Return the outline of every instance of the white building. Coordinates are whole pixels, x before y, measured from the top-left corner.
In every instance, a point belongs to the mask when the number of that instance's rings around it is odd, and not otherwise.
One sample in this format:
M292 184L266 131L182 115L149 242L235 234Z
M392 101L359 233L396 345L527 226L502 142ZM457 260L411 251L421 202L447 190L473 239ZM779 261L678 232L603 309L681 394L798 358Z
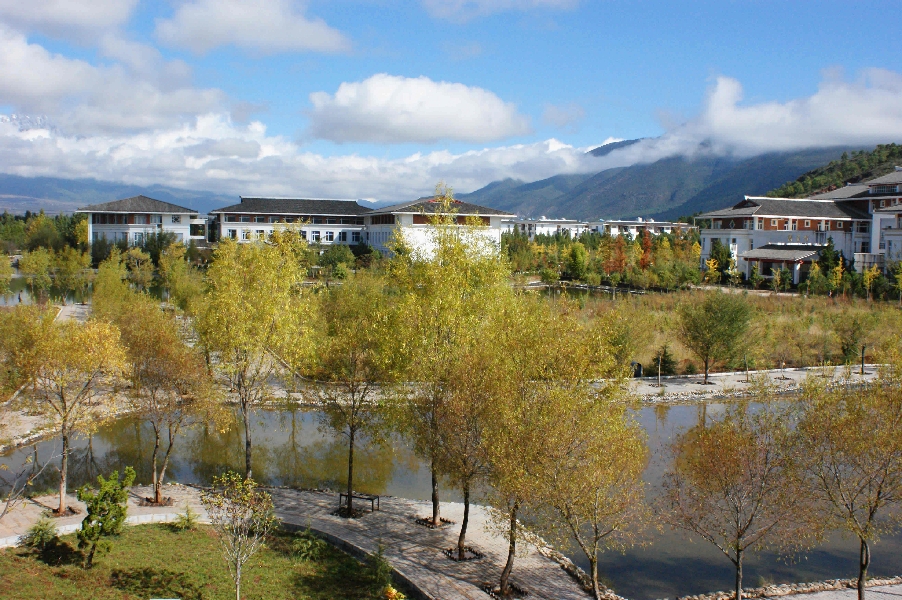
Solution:
M577 238L589 229L589 223L582 221L567 219L551 219L543 216L538 219L516 218L505 218L503 224L504 231L510 233L518 233L526 236L532 241L536 235L553 236L559 234L563 234L573 238Z
M176 240L187 244L192 240L202 244L206 239L206 219L190 209L141 195L105 203L87 206L76 211L88 215L88 238L92 242L104 239L114 243L123 242L129 245L142 245L147 237L158 232L165 232L173 234Z
M430 217L441 211L442 203L434 199L427 198L370 211L364 217L367 243L383 253L391 253L388 244L396 230L400 230L406 241L413 249L428 252L429 241L428 236ZM451 208L458 224L463 225L471 216L479 219L483 226L478 232L496 245L500 245L503 228L501 220L514 218L514 215L501 211L464 202L454 201Z
M635 238L645 231L652 235L679 233L695 229L695 227L686 223L657 221L649 219L638 218L634 220L618 220L596 221L588 224L589 229L600 234L605 234L613 236L624 235L629 235Z
M300 223L301 235L311 243L330 245L334 243L351 245L360 243L364 238L364 216L372 211L352 200L240 197L240 203L211 211L215 217L214 226L218 231L220 239L231 238L241 242L267 238L279 223Z

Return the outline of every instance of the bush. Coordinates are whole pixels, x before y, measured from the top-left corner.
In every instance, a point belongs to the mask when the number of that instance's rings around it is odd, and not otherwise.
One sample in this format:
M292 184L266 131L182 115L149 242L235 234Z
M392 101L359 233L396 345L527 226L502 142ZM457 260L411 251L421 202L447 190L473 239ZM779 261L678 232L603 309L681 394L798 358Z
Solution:
M684 367L684 375L694 375L698 373L698 369L695 364L691 361L687 361Z
M371 578L376 586L381 590L391 586L392 580L392 567L384 555L384 547L381 543L377 546L377 550L368 557L368 566Z
M660 355L660 375L664 376L671 375L675 375L677 370L677 364L675 359L670 351L669 347L666 343L656 354L649 369L651 375L658 375L658 358Z
M27 530L26 534L21 537L19 542L19 546L41 554L58 541L58 532L55 524L52 519L42 515L39 520Z
M326 543L314 535L308 525L308 528L298 533L292 542L291 549L293 558L299 561L306 562L317 561L322 557L326 547Z
M199 514L194 511L191 506L186 504L185 512L178 515L172 525L173 529L177 531L193 531L197 526L199 522Z
M540 278L543 283L548 284L552 284L556 283L559 279L559 275L557 271L548 267L541 269L540 274Z

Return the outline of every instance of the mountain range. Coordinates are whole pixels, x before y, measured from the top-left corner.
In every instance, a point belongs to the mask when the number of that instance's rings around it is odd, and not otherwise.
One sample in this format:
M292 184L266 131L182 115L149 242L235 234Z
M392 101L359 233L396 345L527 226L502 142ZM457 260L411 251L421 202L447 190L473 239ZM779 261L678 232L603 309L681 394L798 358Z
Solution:
M594 174L564 174L533 182L511 179L493 182L471 193L457 195L458 199L528 217L563 217L589 220L640 217L666 220L733 205L745 195L762 195L810 171L840 158L843 153L858 148L823 148L787 153L775 153L746 158L707 156L665 158L652 163L606 169ZM142 194L193 209L201 213L238 202L237 196L211 192L193 191L161 185L142 186L89 179L67 179L48 177L28 177L0 174L0 209L19 214L42 209L49 213L70 212L83 206ZM642 140L625 140L604 145L589 152L599 158ZM363 204L375 208L394 203L390 201Z
M810 170L840 158L843 153L858 148L822 148L792 152L765 154L747 158L714 156L672 157L645 164L607 169L594 174L559 175L531 183L513 179L499 180L471 193L458 195L459 199L528 217L570 218L587 220L643 217L666 220L733 205L747 195L763 195ZM627 140L602 146L590 152L597 156L601 156L641 140Z

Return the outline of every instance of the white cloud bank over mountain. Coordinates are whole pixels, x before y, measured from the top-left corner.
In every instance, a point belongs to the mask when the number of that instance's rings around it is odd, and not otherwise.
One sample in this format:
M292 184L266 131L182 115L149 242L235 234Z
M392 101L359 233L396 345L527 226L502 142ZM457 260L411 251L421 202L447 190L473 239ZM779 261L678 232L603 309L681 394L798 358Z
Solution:
M491 91L458 83L436 82L426 77L410 78L380 73L359 82L342 83L333 96L323 91L310 94L311 109L307 113L311 123L308 133L313 137L339 142L405 143L433 143L440 140L452 140L483 143L531 133L529 119L518 112L514 104L505 102Z

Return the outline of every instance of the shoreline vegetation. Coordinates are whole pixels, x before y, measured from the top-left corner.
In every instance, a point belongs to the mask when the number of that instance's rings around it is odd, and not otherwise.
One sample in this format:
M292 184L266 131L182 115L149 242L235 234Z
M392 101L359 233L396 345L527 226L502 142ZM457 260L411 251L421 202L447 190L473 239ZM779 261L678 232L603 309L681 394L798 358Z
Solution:
M84 321L57 319L44 303L0 311L0 371L6 393L21 389L14 408L36 416L61 443L58 514L66 514L68 459L72 437L90 432L124 406L153 430L147 448L157 503L179 432L195 427L222 428L236 406L245 473L234 476L235 489L253 489L254 413L294 394L316 408L319 432L341 442L348 503L338 508L340 518L356 519L354 458L364 438L377 445L399 435L431 473L431 524L442 526L440 481L460 492L465 507L456 549L465 558L471 491L478 490L507 546L506 560L491 589L502 598L514 593L518 551L534 531L562 548L585 554L594 597L605 595L598 571L598 555L641 545L648 528L665 525L691 533L719 548L735 567L737 600L742 596L743 556L767 548L793 553L816 546L827 531L845 530L860 542L859 599L863 600L872 541L895 530L902 505L902 393L899 388L901 310L887 302L855 299L856 289L839 286L835 296L790 297L696 290L605 299L566 294L549 298L510 286L514 271L541 267L542 279L552 284L563 274L590 284L604 271L615 285L682 287L698 280L698 244L688 237L521 240L506 239L500 250L480 232L481 220L458 221L450 188L438 186L426 244L412 247L400 232L391 241L392 257L370 261L368 269L342 262L322 267L319 285L305 286L311 269L324 256L290 224L251 244L226 239L206 258L171 240L155 239L151 249L88 248L81 222L69 222L76 242L59 250L38 245L19 262L35 297L46 301L50 283L76 290L93 289L92 312ZM647 435L634 414L636 375L691 375L698 389L717 391L713 373L743 372L757 411L741 400L681 431L665 454L665 493L649 503L643 474L651 461ZM835 369L842 364L850 375L837 386L816 375L789 384L786 368ZM856 365L883 364L872 381L851 385ZM799 387L793 403L770 402L783 385ZM21 499L29 478L14 478L9 499ZM31 223L49 236L57 225L44 215ZM851 479L869 482L843 505ZM169 301L164 307L148 290L158 283ZM719 393L742 393L733 381ZM713 266L705 279L717 284ZM828 466L841 476L822 475ZM749 377L766 368L768 377Z

